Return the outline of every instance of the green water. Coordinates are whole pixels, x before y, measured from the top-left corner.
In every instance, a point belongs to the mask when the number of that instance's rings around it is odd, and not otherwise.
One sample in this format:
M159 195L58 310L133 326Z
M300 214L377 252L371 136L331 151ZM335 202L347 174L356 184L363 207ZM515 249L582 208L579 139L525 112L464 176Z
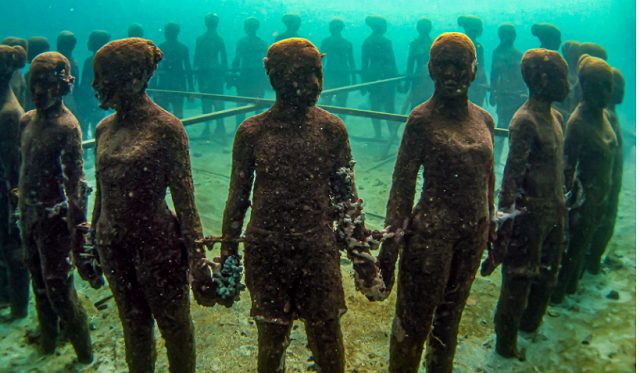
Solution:
M635 372L636 258L636 158L635 154L636 102L635 3L627 0L600 1L586 0L560 2L543 0L467 2L462 0L412 1L270 1L151 0L75 1L31 0L1 5L0 37L14 35L26 38L36 35L47 36L53 46L59 30L72 30L79 40L73 55L80 64L89 54L85 47L89 32L98 28L109 31L113 39L125 37L128 25L137 21L145 27L145 36L158 44L163 41L163 25L170 21L179 23L182 29L179 39L189 47L192 56L196 37L204 31L203 15L215 11L220 17L219 33L223 38L231 61L237 40L244 35L242 23L246 17L254 16L262 22L257 34L270 44L276 33L285 30L279 19L286 12L298 13L302 19L300 34L318 45L328 34L328 21L337 15L345 21L344 37L353 42L356 64L360 65L360 46L370 31L363 21L368 14L384 15L389 23L386 36L392 41L399 70L405 71L409 42L416 37L415 22L421 17L429 17L433 23L432 38L445 31L461 31L456 22L458 15L471 14L482 17L485 31L479 40L484 46L487 73L491 68L491 53L498 43L497 28L503 21L515 24L518 35L515 45L521 51L540 46L529 30L533 22L552 22L562 30L562 40L595 41L607 49L611 66L620 68L626 80L626 96L618 111L626 142L624 180L615 234L609 246L621 263L619 267L607 267L604 276L584 276L579 293L559 306L551 306L538 334L521 336L519 344L527 349L527 361L505 360L494 353L493 314L500 288L500 271L487 278L476 277L461 323L455 369L462 372ZM109 289L94 290L77 280L80 297L90 316L96 361L88 367L78 364L69 342L60 346L55 355L42 356L29 336L38 329L33 304L28 319L0 325L0 372L126 372L123 336L113 300L106 300L106 308L98 310L94 303L109 296ZM192 314L196 330L198 372L255 372L257 352L257 336L255 325L249 316L250 301L248 292L243 292L241 301L229 310L221 307L206 308L193 304ZM341 266L349 311L342 320L348 372L387 372L389 334L395 305L395 295L381 303L370 303L354 289L351 265ZM206 234L219 235L228 186L231 161L230 147L198 139L203 123L188 127L197 205ZM382 228L394 161L381 162L382 145L356 140L372 136L370 120L349 115L345 120L350 134L359 194L364 199L368 225L377 229ZM303 326L296 322L287 356L287 371L302 372L312 369ZM368 110L368 99L356 91L349 94L347 106ZM168 371L164 342L158 337L158 372ZM90 185L95 185L92 149L86 151L86 176ZM185 118L201 114L200 101L185 104ZM224 120L228 133L231 137L236 124L234 116ZM397 94L396 111L400 111L406 95ZM617 300L606 298L612 289L621 295ZM497 163L498 186L504 164ZM235 90L227 90L225 94L236 94Z

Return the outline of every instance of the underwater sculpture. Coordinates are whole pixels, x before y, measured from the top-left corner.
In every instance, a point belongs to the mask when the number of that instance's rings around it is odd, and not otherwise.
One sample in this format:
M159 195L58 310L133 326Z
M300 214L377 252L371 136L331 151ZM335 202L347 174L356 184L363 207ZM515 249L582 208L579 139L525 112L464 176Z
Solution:
M498 34L500 41L499 46L493 51L491 72L490 77L491 83L490 90L489 103L496 108L498 118L497 127L507 129L516 110L526 101L526 87L520 71L520 65L522 58L522 53L513 46L516 38L516 31L513 24L501 24L498 29ZM494 156L498 159L500 159L505 141L505 138L497 138L495 142Z
M87 48L92 54L85 59L82 70L82 74L80 82L78 86L77 98L81 115L81 123L83 138L88 138L90 128L95 133L95 127L104 116L104 112L99 107L92 88L93 74L93 60L95 55L100 48L109 42L111 36L108 32L101 30L94 30L89 34L89 38L87 44Z
M571 195L567 204L569 211L569 243L567 252L563 258L557 286L552 296L552 302L561 303L565 294L572 294L576 292L580 278L585 268L585 262L596 231L606 215L608 201L612 184L612 174L618 146L616 135L605 112L611 98L613 86L613 70L604 60L587 55L581 55L578 66L578 72L582 94L581 100L569 119L564 142L565 164L565 185Z
M568 78L570 89L569 93L565 99L560 103L555 105L555 108L561 112L564 118L565 123L577 105L579 93L579 83L577 71L577 67L579 58L582 54L581 47L581 43L573 40L569 40L562 44L561 50L564 58L568 65Z
M276 103L267 111L244 121L239 128L234 141L230 187L222 227L222 262L238 257L238 244L246 211L251 204L251 217L244 237L246 281L252 300L251 315L255 318L258 330L258 371L266 373L284 372L285 354L293 321L299 318L304 320L307 336L315 361L323 372L344 372L344 351L339 318L346 310L341 278L339 246L345 247L354 264L357 288L372 299L380 296L384 291L374 257L369 254L370 236L364 228L363 215L355 187L351 154L346 128L340 119L316 106L322 87L322 58L316 47L306 39L290 38L272 45L267 52L265 67L276 94ZM338 222L337 238L332 228L336 218ZM253 198L249 200L253 184Z
M387 22L383 17L377 16L368 16L365 20L366 24L371 28L372 32L363 42L361 55L362 61L362 82L368 82L391 78L397 76L398 72L391 40L384 36L387 30ZM369 87L362 90L363 94L369 93L370 106L372 111L382 111L390 113L395 113L395 97L396 83L390 82ZM388 121L387 124L391 142L398 138L397 134L399 126L395 123ZM382 139L380 119L372 119L376 139Z
M283 15L282 20L283 24L287 27L285 31L276 35L274 42L277 42L285 39L290 38L298 37L298 32L300 28L301 24L301 19L299 15L290 13Z
M330 21L329 28L331 35L323 40L321 44L320 51L326 55L323 59L324 67L324 87L329 88L334 88L347 86L353 84L357 81L355 70L356 70L352 43L343 37L342 32L344 29L344 21L337 18ZM347 102L348 92L341 92L334 94L328 94L323 97L322 102L327 105L336 104L334 105L345 107Z
M266 77L263 67L263 59L266 54L267 49L267 45L265 41L256 35L260 25L259 20L254 17L249 17L244 22L244 28L246 35L237 42L235 57L232 63L232 68L237 69L237 73L232 74L227 85L228 89L235 85L238 96L264 98L266 84ZM244 120L245 116L243 114L236 117L238 125Z
M19 205L22 242L26 252L40 328L40 346L44 354L54 354L58 333L58 322L63 327L65 335L71 342L80 363L90 363L93 359L87 316L79 301L73 283L72 266L69 260L70 255L84 279L94 275L86 272L88 259L82 256L82 243L78 238L77 224L86 223L86 184L84 180L81 130L77 120L63 102L63 98L72 88L74 77L70 75L71 66L67 58L57 52L47 52L39 55L32 61L29 71L29 87L36 109L28 112L21 119L21 164L19 180Z
M489 83L487 77L485 65L484 48L482 44L477 39L483 34L483 24L481 18L474 16L460 16L458 19L458 25L464 29L464 33L474 42L477 61L477 68L476 77L469 89L469 97L470 101L479 106L484 106L486 95L489 90Z
M23 107L25 106L26 94L27 89L26 82L20 71L20 69L16 69L13 74L10 84L13 91L21 106ZM26 52L28 48L28 44L27 40L17 37L5 37L0 44L14 47L17 46L21 46Z
M551 293L555 285L564 248L564 223L565 219L562 115L550 105L554 102L561 101L568 95L567 65L558 52L543 49L530 49L522 59L522 75L529 89L529 98L515 114L509 127L509 152L503 176L497 215L498 224L497 237L492 250L482 266L481 274L485 276L490 274L496 266L502 262L502 284L494 321L497 338L496 351L504 357L525 357L517 351L518 329L531 333L539 327L546 310Z
M56 42L56 50L63 55L69 60L71 67L71 76L76 78L80 77L78 64L73 55L73 51L77 43L77 39L73 33L69 31L63 31L58 34ZM78 81L74 81L71 92L66 95L64 99L64 103L68 109L72 111L73 114L77 116L79 114L75 89L78 85Z
M540 48L548 49L557 51L560 47L561 43L561 32L559 28L552 24L548 23L537 23L531 26L531 31L532 35L539 39L540 43Z
M193 64L194 69L199 92L205 93L224 94L225 73L228 67L227 55L224 41L217 32L219 18L217 14L211 13L205 16L205 24L207 31L198 37L196 41ZM204 96L202 99L202 113L210 113L214 106L216 111L224 110L224 102L219 100L213 100ZM227 142L223 119L218 119L214 137L225 145ZM209 139L210 135L210 124L207 122L200 136L204 139Z
M476 72L476 54L472 40L462 33L441 34L433 43L430 53L429 72L435 83L435 93L430 99L413 110L406 124L396 163L387 209L385 224L395 237L384 239L378 259L387 290L392 288L397 257L401 251L396 309L392 328L389 372L417 372L425 341L428 337L427 372L452 372L459 322L492 227L494 182L492 141L494 122L488 113L468 100L467 93ZM420 200L413 206L417 175L421 165L424 169L424 184Z
M431 97L434 88L433 83L428 74L429 53L432 42L430 35L432 28L432 23L430 19L426 18L420 18L415 26L419 36L411 42L409 48L409 54L407 62L407 80L405 90L409 87L409 96L401 111L403 114L409 109L414 108Z
M202 229L195 203L187 136L180 121L153 102L145 92L147 84L163 54L150 40L129 38L111 42L100 49L94 59L94 86L101 108L113 108L117 112L102 120L96 130L96 199L91 222L100 260L117 305L125 336L126 359L130 372L153 372L155 363L154 319L164 337L171 372L194 372L196 357L193 326L190 314L189 282L197 303L211 305L215 299L215 287L202 245L196 242L202 238ZM165 201L167 189L171 192L176 214L169 210Z
M27 51L27 61L29 65L36 56L42 53L49 51L50 47L49 41L46 37L36 36L28 39L27 42L28 46ZM23 107L26 112L35 108L34 104L31 98L31 91L27 88L25 91L25 99ZM24 78L25 82L28 87L29 77L29 71L26 71Z
M611 185L605 208L604 215L594 235L589 252L586 259L586 270L593 274L598 274L600 270L600 261L614 232L618 208L618 198L622 185L622 181L624 161L624 153L622 132L616 110L616 106L622 103L624 98L624 87L625 83L624 78L620 70L613 68L613 85L612 94L606 112L607 117L616 137L619 146L615 150Z
M128 37L134 37L143 38L144 36L144 30L141 24L136 23L132 23L128 28L127 33Z
M164 55L162 62L159 66L155 77L153 83L154 88L164 90L189 91L193 91L193 80L188 47L177 39L180 32L180 26L176 23L170 22L164 26L165 41L159 45ZM184 97L180 95L161 93L156 93L154 96L156 103L167 110L171 109L172 113L178 118L182 118L183 114Z
M20 235L15 214L17 207L17 193L20 164L20 119L24 112L11 87L11 82L15 72L25 66L27 57L25 49L20 46L13 47L0 44L0 195L0 260L2 267L0 274L0 300L9 302L10 308L10 320L25 318L28 312L29 286L29 276L25 261L24 249L21 244Z

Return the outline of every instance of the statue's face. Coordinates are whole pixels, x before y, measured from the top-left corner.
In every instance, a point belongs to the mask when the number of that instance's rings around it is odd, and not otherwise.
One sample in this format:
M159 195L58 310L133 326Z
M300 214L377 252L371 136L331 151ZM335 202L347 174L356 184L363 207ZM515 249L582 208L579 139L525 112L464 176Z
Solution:
M563 101L567 96L569 92L569 85L567 73L566 69L561 69L553 68L546 72L545 73L547 77L545 89L544 90L544 94L548 97L550 101Z
M443 50L438 53L437 57L432 59L429 64L429 68L431 76L435 83L436 88L441 95L445 97L451 97L466 96L470 85L474 81L477 66L475 61L470 55L469 51L456 47L442 46Z
M92 83L93 88L100 107L106 110L111 108L115 108L118 98L118 88L121 82L111 73L100 63L96 63L94 66L94 79Z
M62 98L64 90L63 84L66 84L61 77L57 75L55 71L42 69L34 71L30 74L29 85L31 96L36 108L40 110L46 110L50 108L60 101Z
M284 102L290 105L301 107L307 107L315 105L322 90L323 82L322 60L321 56L316 53L315 55L299 56L292 56L292 63L288 65L279 67L272 73L271 80L275 90Z
M613 91L613 84L612 79L608 79L597 77L591 77L586 79L582 84L584 100L595 107L602 108L607 107L611 99Z

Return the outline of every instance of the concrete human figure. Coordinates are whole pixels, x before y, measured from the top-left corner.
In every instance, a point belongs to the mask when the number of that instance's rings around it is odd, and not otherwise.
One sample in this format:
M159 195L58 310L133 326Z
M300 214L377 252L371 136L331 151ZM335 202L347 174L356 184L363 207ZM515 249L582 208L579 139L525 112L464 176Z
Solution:
M550 105L554 102L562 101L569 92L567 64L557 52L539 48L527 51L522 59L522 75L529 89L529 98L516 112L509 127L509 152L503 176L497 215L501 221L493 247L482 267L481 274L487 276L498 264L502 263L502 284L494 320L496 335L496 352L505 357L524 357L524 353L517 349L518 329L530 333L536 331L541 323L547 307L551 293L555 285L564 248L564 230L565 214L564 197L563 136L562 115Z
M237 69L237 73L232 75L232 79L229 83L229 87L235 86L238 95L248 97L256 97L260 98L264 97L267 81L263 66L263 60L266 55L267 47L267 43L256 34L261 24L256 17L248 17L244 23L244 28L246 36L240 39L237 44L235 56L232 63L232 68ZM245 115L240 115L236 117L238 125L244 120Z
M0 45L0 195L0 261L2 265L0 273L0 300L9 304L10 308L9 320L14 320L26 317L28 312L29 288L29 275L25 262L24 250L22 246L16 217L17 201L17 193L20 164L20 120L24 112L11 86L15 73L25 66L27 55L25 49L21 46L14 46Z
M540 48L542 48L556 51L560 48L561 42L561 33L560 29L556 26L552 24L548 23L537 23L531 26L531 34L540 40Z
M26 82L19 68L14 71L10 84L13 91L21 106L23 107L25 106L26 96L27 87ZM5 37L0 44L14 47L15 46L21 46L26 52L28 48L28 40L17 37Z
M516 38L516 32L515 27L511 24L501 24L498 29L498 34L500 41L499 46L493 51L491 72L490 77L491 81L489 101L492 106L496 106L497 116L498 116L497 127L505 129L508 128L514 114L526 99L527 88L523 80L520 70L520 63L522 59L522 53L513 46ZM503 148L505 140L500 138L495 141L494 153L497 160L501 158Z
M144 30L141 24L136 23L132 23L128 28L128 29L127 33L128 37L134 37L143 38L144 36Z
M101 47L108 43L111 37L107 31L101 30L95 30L90 33L87 45L88 50L91 52L91 55L85 59L82 70L82 74L80 82L78 86L78 92L77 96L82 116L81 125L84 139L89 137L89 130L93 135L95 132L95 128L100 120L104 117L104 113L99 107L92 88L93 76L93 61L95 54Z
M195 74L199 92L205 93L224 94L225 75L228 67L227 55L224 41L217 31L219 20L218 14L211 13L205 16L205 24L207 31L198 37L196 43L193 66L196 72ZM213 100L204 96L202 99L202 114L210 113L214 107L216 111L224 110L224 102L219 100ZM223 144L227 143L225 127L223 119L218 119L214 137ZM210 131L210 124L206 123L204 129L201 134L201 138L207 139L211 136Z
M86 222L86 184L84 180L81 130L77 120L63 102L63 97L70 92L74 78L70 75L71 65L67 58L57 52L47 52L38 55L32 62L29 71L29 87L36 109L28 112L21 118L21 165L19 179L19 205L22 242L26 252L40 329L40 348L44 354L53 354L56 348L59 323L73 346L79 361L88 365L93 358L87 315L79 301L73 282L71 258L83 277L92 281L98 288L100 275L87 264L88 258L82 257L82 243L78 239L78 225Z
M604 60L587 55L581 55L578 66L578 72L582 94L581 100L569 119L564 142L565 164L565 182L567 190L572 194L568 202L569 214L569 242L567 251L563 259L557 286L552 296L552 302L561 304L566 294L574 294L578 287L579 280L585 268L585 263L598 226L603 222L611 190L614 165L619 145L615 133L605 111L611 100L613 85L613 70Z
M426 364L428 372L452 372L457 341L458 327L468 295L492 229L494 182L492 141L494 122L487 112L468 100L468 91L476 71L476 52L472 40L462 33L444 33L433 41L430 53L429 72L435 83L435 93L429 100L415 108L410 115L405 128L397 158L387 209L385 225L393 237L384 240L378 258L387 292L393 287L396 263L400 252L400 263L396 307L391 334L389 372L418 372L425 341L429 340ZM417 205L413 205L417 177L421 166L425 182Z
M80 77L78 62L73 56L73 51L77 43L77 38L71 31L63 31L58 34L56 42L56 50L67 58L71 65L71 75L77 78ZM79 111L76 94L76 89L78 85L78 81L74 81L71 92L65 96L64 101L65 105L70 109L75 116L79 115Z
M275 36L275 42L276 42L289 38L299 37L298 32L300 28L301 24L301 19L299 15L295 14L288 13L283 16L282 19L283 24L286 26L286 30L280 33Z
M331 89L350 85L356 83L355 63L352 43L341 35L345 25L342 19L337 18L330 21L329 26L330 36L324 39L321 44L320 51L326 55L323 59L324 83L324 87ZM329 105L336 104L334 105L345 107L347 103L348 92L342 92L335 94L327 94L323 96L322 102Z
M384 36L387 30L387 22L383 17L377 16L368 16L365 20L366 24L370 27L371 33L363 42L361 55L362 61L362 82L368 82L386 79L398 76L398 70L396 65L395 56L391 40ZM392 82L372 86L363 90L363 94L368 92L371 110L376 111L382 111L391 113L395 113L395 97L396 83ZM397 140L398 123L388 122L387 125L390 136L390 142ZM379 119L372 119L375 137L377 139L381 139L382 135L381 124Z
M304 320L307 337L316 363L323 372L343 372L345 367L340 317L346 310L339 263L339 246L345 246L354 263L357 289L371 297L371 290L384 291L376 264L367 247L353 246L354 242L366 241L367 235L355 186L351 154L346 128L339 118L317 107L316 103L322 89L322 57L317 48L305 38L289 38L273 44L267 52L265 67L276 94L276 103L265 112L246 120L240 125L234 141L231 178L228 198L224 214L222 232L222 258L238 258L238 244L247 208L252 205L251 217L244 236L246 281L252 300L251 315L255 318L258 331L258 373L285 372L285 354L293 321L299 318ZM336 215L344 230L336 237L332 229Z
M620 70L613 68L613 86L612 95L606 113L609 122L615 134L618 145L615 152L612 176L612 181L610 191L602 220L594 235L589 252L586 259L586 269L589 273L594 274L600 273L600 261L613 235L616 222L618 208L619 196L622 186L622 180L624 164L624 152L622 131L616 110L616 106L622 103L624 98L625 84L624 78ZM610 256L608 252L607 258Z
M156 353L154 330L155 321L165 341L170 372L195 373L196 355L193 326L190 314L189 284L198 303L208 305L215 304L216 290L201 242L202 229L195 203L187 135L180 121L153 102L144 91L163 54L151 41L139 38L128 38L110 42L99 50L94 59L94 87L101 107L114 109L115 113L102 120L96 130L96 193L91 228L101 264L116 302L123 329L127 364L130 373L154 372ZM171 192L175 213L168 208L165 198L167 191Z
M483 34L483 24L481 18L474 16L460 16L458 19L458 25L464 29L464 33L473 41L476 50L477 58L477 70L476 77L469 90L469 99L475 104L479 106L484 106L487 93L489 90L489 84L485 66L484 47L477 39Z
M154 87L161 90L188 91L193 91L193 80L188 47L177 39L180 32L180 26L176 23L171 22L165 25L164 31L165 35L165 41L159 45L164 55L162 62L159 66L156 74ZM184 96L178 94L162 93L158 93L154 96L158 105L172 112L176 117L181 118L183 117Z
M28 46L27 51L27 61L29 65L36 56L44 52L49 51L50 45L48 39L44 37L38 36L28 38L27 42ZM35 106L31 98L31 94L30 89L27 88L25 91L25 105L22 106L26 112L35 108ZM25 82L28 86L29 78L29 71L27 71L24 77Z
M431 97L434 88L433 83L428 74L429 53L432 42L430 35L432 28L432 22L427 18L421 18L417 23L416 28L419 36L410 43L408 60L407 61L407 71L409 90L409 96L407 100L408 105L403 106L402 113L405 113L408 108L412 109Z
M579 83L577 70L578 60L582 53L581 48L581 42L570 40L563 43L561 49L563 56L568 65L568 78L570 89L570 91L566 99L562 102L556 105L556 107L563 115L565 123L569 118L570 115L578 104Z

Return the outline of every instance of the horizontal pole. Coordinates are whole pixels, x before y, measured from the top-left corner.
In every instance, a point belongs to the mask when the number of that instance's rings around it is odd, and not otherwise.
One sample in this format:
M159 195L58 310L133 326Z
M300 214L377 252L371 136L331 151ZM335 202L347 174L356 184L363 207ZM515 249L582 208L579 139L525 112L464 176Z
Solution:
M261 106L253 104L254 105L247 105L238 107L209 113L191 117L181 120L184 126L188 126L203 122L222 118L230 116L237 115L257 110ZM89 140L83 141L82 145L84 149L95 148L95 139L91 139Z
M401 76L385 79L375 81L367 82L345 86L336 88L328 89L322 91L321 95L332 94L338 93L365 88L377 85L383 84L405 80L408 78L405 75Z

